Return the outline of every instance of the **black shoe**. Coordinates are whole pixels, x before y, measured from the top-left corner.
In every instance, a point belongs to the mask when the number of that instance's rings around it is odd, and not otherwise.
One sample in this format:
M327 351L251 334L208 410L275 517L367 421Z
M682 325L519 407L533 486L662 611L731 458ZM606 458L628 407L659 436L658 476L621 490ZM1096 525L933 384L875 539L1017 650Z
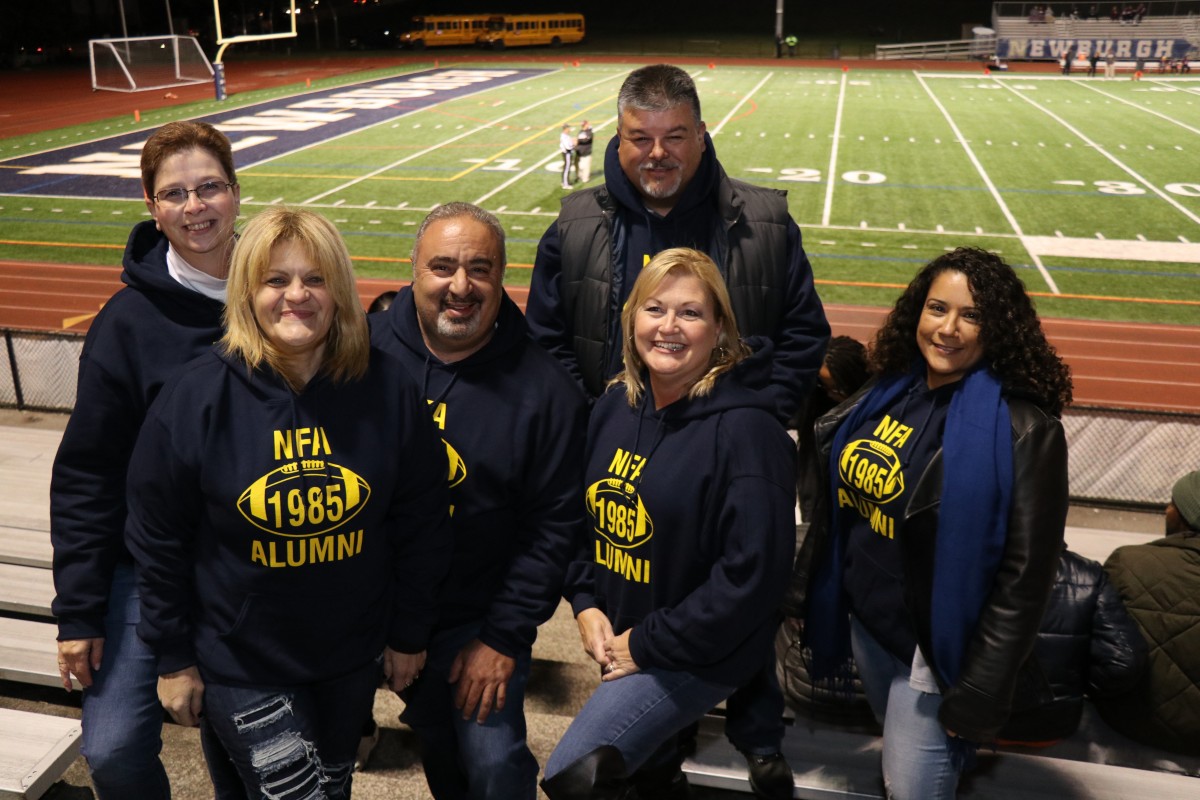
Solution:
M793 799L794 780L792 771L782 753L776 752L764 755L758 755L750 753L743 753L748 765L750 785L754 796L768 800L789 800Z

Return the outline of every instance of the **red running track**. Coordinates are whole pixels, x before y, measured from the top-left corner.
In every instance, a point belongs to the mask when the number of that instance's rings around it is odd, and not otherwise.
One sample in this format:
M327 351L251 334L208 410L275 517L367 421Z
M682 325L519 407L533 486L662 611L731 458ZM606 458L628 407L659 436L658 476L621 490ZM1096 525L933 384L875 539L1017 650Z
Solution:
M1049 338L1073 370L1076 406L1196 413L1200 413L1200 328L1177 325L1103 322L1050 318L1042 320ZM0 327L30 330L85 332L102 305L121 287L119 267L83 266L0 260ZM834 332L869 342L885 316L884 308L828 304L825 308ZM364 307L382 291L398 288L397 281L360 278L357 288ZM523 309L528 292L526 287L508 287L508 292Z

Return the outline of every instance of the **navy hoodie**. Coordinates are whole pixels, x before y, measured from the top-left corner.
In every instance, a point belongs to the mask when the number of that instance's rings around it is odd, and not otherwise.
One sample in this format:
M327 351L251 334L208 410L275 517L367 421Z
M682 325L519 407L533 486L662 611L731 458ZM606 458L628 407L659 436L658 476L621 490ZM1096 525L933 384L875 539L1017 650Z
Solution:
M373 344L397 357L422 390L448 452L450 493L455 544L453 565L440 602L439 629L482 621L481 642L512 658L532 647L538 626L552 615L559 601L563 573L576 548L576 537L583 523L583 509L579 501L587 407L581 390L558 362L529 339L523 314L504 293L492 338L476 353L448 365L430 353L421 334L411 287L403 288L388 311L371 317Z
M131 451L150 405L166 381L186 363L209 349L221 334L222 304L182 286L168 274L166 263L168 241L151 220L134 226L124 254L122 281L127 285L107 302L90 327L81 356L75 407L63 436L53 467L50 499L54 578L57 595L51 608L58 619L60 640L105 637L104 619L116 564L131 560L123 542L126 470Z
M683 399L657 411L649 386L638 408L629 407L623 384L612 388L597 401L589 425L585 494L590 536L581 560L572 565L565 593L576 614L593 606L606 613L617 635L631 628L630 650L638 667L688 671L720 684L741 685L768 660L778 620L778 607L788 583L794 540L794 446L764 395L746 387L761 384L769 367L769 347L719 379L711 395L693 400Z
M445 453L414 384L387 355L372 348L369 371L362 380L336 383L320 373L297 395L272 370L249 371L245 364L212 351L189 364L160 394L148 416L129 464L127 542L137 562L142 614L137 633L158 656L160 675L198 664L204 679L236 685L299 685L341 676L379 657L386 645L405 654L423 651L432 629L437 589L448 568L452 546L447 513Z

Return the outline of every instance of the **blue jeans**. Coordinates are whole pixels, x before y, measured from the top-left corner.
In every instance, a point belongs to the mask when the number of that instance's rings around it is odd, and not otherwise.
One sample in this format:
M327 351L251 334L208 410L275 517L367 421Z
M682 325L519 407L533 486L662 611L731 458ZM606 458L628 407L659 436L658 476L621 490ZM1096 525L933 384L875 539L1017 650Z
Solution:
M122 800L133 796L143 800L168 800L171 796L170 784L160 758L164 713L157 696L157 659L135 633L140 616L140 602L132 565L117 564L111 589L105 621L105 640L101 668L93 673L93 686L83 691L81 751L87 762L93 783L101 800Z
M407 704L400 719L414 729L422 743L422 762L431 794L438 800L531 800L536 799L538 764L528 747L524 703L531 664L531 653L527 650L520 655L506 689L506 702L503 710L493 710L482 725L473 717L465 721L454 703L457 686L448 682L451 665L460 651L478 636L483 623L477 622L438 632L428 645L426 665L414 685L400 694Z
M955 797L960 775L972 766L977 746L960 739L951 739L937 718L943 696L935 692L922 691L910 685L911 665L903 663L876 641L857 619L852 619L851 639L854 658L871 708L883 727L882 767L885 787L891 800L951 800Z
M771 653L768 663L747 682L737 689L726 701L725 735L738 750L756 755L766 755L780 751L784 732L783 716L784 700L776 673L774 653Z
M204 699L204 747L211 775L218 800L240 800L270 797L274 800L347 800L350 796L353 764L363 722L371 712L382 668L378 660L372 660L347 675L317 683L286 687L240 687L206 681ZM231 780L230 764L240 778L241 787ZM219 750L224 749L225 760L219 759Z
M687 672L649 669L608 682L602 682L569 727L548 760L544 776L549 779L600 746L611 745L619 748L630 774L659 754L671 754L672 748L662 750L662 745L730 695L738 687L707 681Z

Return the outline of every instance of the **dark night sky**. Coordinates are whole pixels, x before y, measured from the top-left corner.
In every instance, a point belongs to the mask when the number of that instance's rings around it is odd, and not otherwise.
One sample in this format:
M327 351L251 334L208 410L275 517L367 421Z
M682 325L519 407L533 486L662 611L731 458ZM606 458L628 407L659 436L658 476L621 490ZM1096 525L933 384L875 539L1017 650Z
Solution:
M320 0L323 18L336 13L345 38L354 35L356 27L374 31L385 27L402 28L414 14L424 13L509 11L520 12L585 10L590 28L599 35L633 29L642 33L660 31L664 34L732 32L774 34L775 0L664 2L651 3L644 0L606 0L602 3L562 0L368 0L366 7L349 0ZM904 2L870 0L848 3L837 0L785 0L785 28L802 36L842 35L885 41L958 38L962 23L985 23L990 19L992 3L987 0L911 0ZM4 25L0 27L0 48L7 51L39 41L45 46L67 43L84 44L87 39L122 35L117 0L10 0L4 4ZM123 0L128 36L166 34L168 2L178 28L185 25L200 31L202 42L213 34L213 0ZM275 16L283 26L286 0L221 0L227 29L241 12L252 18L260 11Z

